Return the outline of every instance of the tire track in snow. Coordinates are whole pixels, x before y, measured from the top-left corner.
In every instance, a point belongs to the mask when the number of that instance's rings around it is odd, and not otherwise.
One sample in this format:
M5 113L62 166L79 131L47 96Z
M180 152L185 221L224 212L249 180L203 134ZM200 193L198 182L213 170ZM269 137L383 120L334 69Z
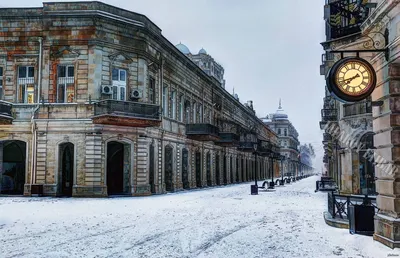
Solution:
M241 230L254 225L265 221L266 217L263 217L263 219L253 221L253 222L246 224L242 224L237 226L230 230L221 233L217 233L217 235L211 238L206 242L203 244L193 252L189 253L191 254L195 253L194 254L196 257L205 252L209 249L216 244L220 242L224 239L237 232Z
M163 232L155 234L150 235L146 237L141 240L136 242L132 245L123 249L122 251L115 252L106 256L107 257L116 257L119 255L123 255L124 252L131 250L144 244L148 242L151 242L155 240L158 240L160 237L168 235L172 233L176 233L176 232L181 230L185 228L183 227L181 228L179 228L171 230L167 230Z

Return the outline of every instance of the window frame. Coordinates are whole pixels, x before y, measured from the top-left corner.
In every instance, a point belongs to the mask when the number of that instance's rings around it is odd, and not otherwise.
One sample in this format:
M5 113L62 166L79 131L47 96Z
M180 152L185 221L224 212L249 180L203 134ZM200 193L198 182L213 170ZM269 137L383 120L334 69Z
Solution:
M111 76L112 86L112 92L111 99L116 100L122 101L126 101L127 99L127 90L128 70L126 69L121 68L117 67L113 67L115 68L112 68ZM114 70L117 70L118 72L118 79L116 80L114 80ZM121 80L121 72L124 72L125 74L125 80ZM121 97L123 92L124 95L122 99Z
M179 121L182 122L184 121L184 105L185 99L183 94L182 93L179 97L179 104L178 109Z
M76 73L75 66L72 64L59 64L57 67L57 77L56 102L59 103L74 103L76 99L75 100L76 93L75 95L76 90L75 83L75 71ZM68 90L68 85L71 85L72 83L73 87L72 101L69 101ZM63 99L61 102L59 97L60 91L60 85L64 85L63 92ZM60 73L60 67L65 67L65 77L60 76L59 71ZM73 68L73 76L69 76L69 68ZM62 78L64 78L64 82L60 82Z
M168 112L169 114L168 109L169 108L168 101L168 86L164 86L163 89L162 95L163 93L162 100L162 112L164 117L168 117Z
M171 118L175 120L176 120L177 116L176 118L176 105L177 103L176 98L177 94L175 89L172 89L170 93L170 100L171 104L170 102L171 108Z
M18 65L17 68L17 93L16 100L17 98L17 103L32 104L36 103L36 97L37 91L36 93L35 76L35 66L31 65ZM21 68L25 68L25 72L26 76L24 77L20 77ZM29 76L29 72L30 74L29 68L33 68L33 77ZM31 103L29 100L29 96L31 93L32 99ZM34 89L28 89L28 87L32 88ZM20 88L23 86L23 89Z
M149 78L149 94L148 96L149 100L148 100L151 104L155 104L156 99L155 94L156 96L155 87L155 78L151 76Z
M0 100L4 99L3 98L3 88L4 72L4 67L2 66L0 66Z

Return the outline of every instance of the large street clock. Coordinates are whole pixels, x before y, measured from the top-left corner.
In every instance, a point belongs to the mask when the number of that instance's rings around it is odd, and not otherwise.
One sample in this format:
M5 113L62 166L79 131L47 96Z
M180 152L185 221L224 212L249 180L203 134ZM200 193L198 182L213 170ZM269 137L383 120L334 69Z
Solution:
M376 85L376 74L371 64L365 60L357 57L347 57L336 62L329 71L327 79L327 84L328 90L340 99L346 102L354 102L362 100L371 95Z

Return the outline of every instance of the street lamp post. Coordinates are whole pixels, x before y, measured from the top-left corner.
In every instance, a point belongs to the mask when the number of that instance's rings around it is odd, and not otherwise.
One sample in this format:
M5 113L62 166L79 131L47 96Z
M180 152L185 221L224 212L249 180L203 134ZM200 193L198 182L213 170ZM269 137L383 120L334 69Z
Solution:
M259 185L257 183L257 151L258 145L256 142L253 146L255 157L255 185Z
M281 176L281 184L279 185L284 185L284 168L283 163L284 165L285 156L282 156L280 157L281 161L281 169L282 167Z
M255 184L253 185L251 185L251 195L258 195L258 191L257 174L257 149L258 145L256 142L253 146L255 158Z

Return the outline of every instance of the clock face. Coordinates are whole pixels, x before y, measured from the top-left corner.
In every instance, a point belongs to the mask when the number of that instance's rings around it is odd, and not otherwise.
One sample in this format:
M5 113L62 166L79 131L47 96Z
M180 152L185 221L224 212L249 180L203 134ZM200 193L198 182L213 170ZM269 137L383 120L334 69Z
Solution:
M327 82L328 90L344 102L355 102L367 98L374 90L376 83L376 74L371 64L369 64L366 60L356 57L347 57L340 60L333 65L328 75Z
M371 85L373 75L369 67L362 62L358 61L350 61L346 62L339 67L336 73L336 83L341 91L347 94L352 95L361 95L369 89Z

